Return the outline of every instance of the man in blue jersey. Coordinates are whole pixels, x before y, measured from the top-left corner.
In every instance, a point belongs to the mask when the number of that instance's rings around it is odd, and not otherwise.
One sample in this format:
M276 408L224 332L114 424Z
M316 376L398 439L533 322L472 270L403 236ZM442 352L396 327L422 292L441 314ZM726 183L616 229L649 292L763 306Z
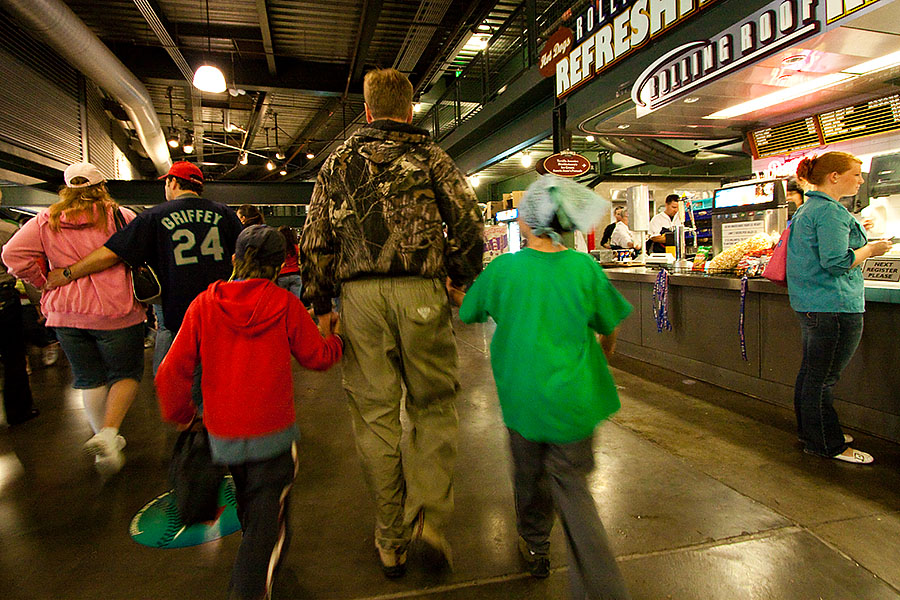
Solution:
M174 163L164 177L166 202L142 212L131 222L112 236L105 244L81 260L65 269L55 269L48 274L48 286L56 287L110 267L121 260L130 265L139 265L146 262L157 273L161 287L162 320L157 336L154 358L154 372L170 347L191 301L214 281L228 278L231 273L231 258L235 251L236 239L242 228L241 223L234 211L223 204L202 198L204 178L200 169L192 163L182 161Z

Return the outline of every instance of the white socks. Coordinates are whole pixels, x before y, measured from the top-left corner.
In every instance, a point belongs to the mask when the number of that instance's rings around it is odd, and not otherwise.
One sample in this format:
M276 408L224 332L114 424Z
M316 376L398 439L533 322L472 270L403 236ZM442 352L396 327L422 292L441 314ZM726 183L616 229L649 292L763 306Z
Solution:
M85 412L92 430L96 434L103 428L108 390L106 386L82 390L83 402L85 408Z

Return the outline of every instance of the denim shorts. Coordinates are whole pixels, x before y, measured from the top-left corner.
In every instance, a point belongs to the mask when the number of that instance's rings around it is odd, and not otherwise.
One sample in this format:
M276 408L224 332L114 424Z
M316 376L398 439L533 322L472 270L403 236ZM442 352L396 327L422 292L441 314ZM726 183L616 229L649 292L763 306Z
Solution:
M55 331L73 371L75 389L90 389L112 384L123 379L141 380L144 369L144 324L140 323L126 328L115 330L93 330L62 327L56 327Z

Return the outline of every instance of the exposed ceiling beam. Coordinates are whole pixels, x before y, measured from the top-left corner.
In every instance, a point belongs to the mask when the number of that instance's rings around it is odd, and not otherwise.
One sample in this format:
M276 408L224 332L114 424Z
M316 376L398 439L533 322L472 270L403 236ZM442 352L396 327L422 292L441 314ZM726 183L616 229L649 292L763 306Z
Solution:
M193 78L193 72L175 42L170 33L172 29L161 8L155 0L134 0L135 4L150 27L182 75L187 81L191 82Z
M365 67L364 57L368 55L369 48L378 23L383 5L382 0L364 0L363 7L356 39L356 44L351 59L350 67L343 97L347 97L351 83L359 84Z
M202 161L204 156L204 147L203 143L204 129L202 115L201 97L198 91L190 83L183 86L186 109L191 116L193 132L194 151L198 161Z
M342 96L345 89L348 69L346 65L314 62L282 57L279 60L279 71L277 77L270 76L265 59L244 58L234 63L234 72L229 74L229 84L246 90L277 91L323 96ZM184 80L182 73L168 60L162 48L119 43L109 46L129 69L144 81L154 81L171 85L181 85ZM203 52L183 51L189 64L199 64L208 53ZM213 53L213 59L220 64L231 64L231 59L229 55ZM349 94L361 97L362 90L360 85L351 84Z
M187 37L202 38L205 49L207 38L255 41L264 41L259 27L237 24L220 24L212 23L208 25L205 21L201 22L183 21L170 21L170 31L179 37Z
M269 74L273 77L277 76L274 55L274 49L270 30L268 13L266 5L266 0L256 0L257 11L260 25L260 29L262 36L262 40L265 51Z
M431 56L423 57L429 60L428 66L419 72L419 80L415 82L417 94L423 91L425 87L433 81L436 74L447 60L454 58L446 55L447 48L456 48L464 36L468 34L471 28L476 26L484 20L496 4L495 0L480 0L469 3L467 8L459 14L459 18L453 23L448 26L450 32L445 43L440 48L436 48Z
M271 102L271 94L264 92L260 92L257 97L254 107L249 117L245 135L241 145L242 151L250 148L253 140L256 136L263 122Z

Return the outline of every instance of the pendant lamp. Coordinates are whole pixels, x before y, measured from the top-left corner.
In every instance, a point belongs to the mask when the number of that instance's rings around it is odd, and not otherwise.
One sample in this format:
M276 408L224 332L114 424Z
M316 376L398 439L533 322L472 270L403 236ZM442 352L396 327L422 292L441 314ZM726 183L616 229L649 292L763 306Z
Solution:
M196 71L193 78L193 85L198 89L205 92L216 93L224 93L227 87L223 73L218 67L206 64L199 67ZM208 54L211 54L211 39L209 30L210 26L209 9L209 0L207 0L206 5L207 30L208 38Z

